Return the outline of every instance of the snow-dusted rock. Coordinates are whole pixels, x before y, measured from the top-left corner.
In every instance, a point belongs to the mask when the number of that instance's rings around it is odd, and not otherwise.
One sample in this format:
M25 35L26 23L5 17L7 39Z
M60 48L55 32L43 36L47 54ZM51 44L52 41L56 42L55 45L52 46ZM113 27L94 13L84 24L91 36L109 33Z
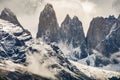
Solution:
M0 15L0 19L6 20L11 22L12 23L21 27L22 27L22 26L17 19L16 15L8 8L4 8L4 11L3 9Z
M32 37L29 31L23 28L18 21L16 16L15 15L10 9L6 8L1 12L0 19L0 53L1 59L10 59L14 62L25 62L26 58L25 51L26 53L27 47L25 43L31 39L32 39Z
M76 65L79 70L85 73L88 76L93 78L93 80L95 79L95 80L112 80L112 78L113 78L113 80L119 80L120 79L120 73L119 72L109 71L108 70L104 70L100 68L92 67L91 66L87 66L77 62L74 62L74 61L69 61L75 65ZM113 77L114 77L114 78Z
M0 19L0 50L1 54L0 55L2 59L10 59L14 61L15 62L23 62L27 59L25 59L25 54L24 54L26 50L27 46L25 46L25 42L29 40L31 39L31 35L28 34L24 32L24 30L19 26L13 24L7 21ZM25 37L24 34L27 34ZM29 38L26 37L30 36L29 37ZM28 40L26 40L27 38Z
M31 64L28 64L28 68L29 67L31 71L35 71L35 70L37 71L41 70L41 68L46 70L42 70L44 71L48 71L48 73L49 73L55 77L59 80L76 80L83 79L87 80L91 79L86 76L73 65L69 62L67 58L65 58L64 54L62 52L56 45L52 44L47 44L43 41L39 39L38 39L27 43L30 48L30 51L31 51L32 51L32 55L31 52L30 52L27 55L27 62ZM35 65L37 65L37 67L34 67L37 69L33 69L34 64ZM38 75L39 73L39 72L37 73ZM33 72L35 73L37 72Z

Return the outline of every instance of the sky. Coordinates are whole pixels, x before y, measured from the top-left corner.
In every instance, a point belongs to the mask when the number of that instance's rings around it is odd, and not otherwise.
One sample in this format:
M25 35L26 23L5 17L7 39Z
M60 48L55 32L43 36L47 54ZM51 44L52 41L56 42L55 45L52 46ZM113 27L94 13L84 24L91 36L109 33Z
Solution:
M94 17L100 16L107 17L110 15L115 15L117 18L120 13L120 0L0 0L0 10L1 12L3 8L7 7L11 9L16 15L21 24L32 33L33 37L35 37L37 32L39 20L39 16L41 11L42 11L44 7L47 3L51 3L53 6L56 13L57 18L59 25L61 24L67 14L68 14L72 17L71 18L74 16L78 16L79 20L82 22L84 31L86 35L90 22Z

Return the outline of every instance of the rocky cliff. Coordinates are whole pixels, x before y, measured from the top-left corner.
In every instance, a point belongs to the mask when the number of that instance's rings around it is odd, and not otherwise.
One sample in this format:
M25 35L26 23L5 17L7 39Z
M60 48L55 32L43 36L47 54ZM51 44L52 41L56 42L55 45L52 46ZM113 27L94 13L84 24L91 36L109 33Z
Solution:
M119 51L120 44L119 40L120 40L119 36L120 37L119 31L120 33L120 23L119 19L118 19L113 16L109 16L108 18L99 17L95 18L91 21L90 27L88 31L87 38L87 43L89 51L90 54L95 53L91 51L96 50L100 53L95 55L97 55L96 57L96 61L95 59L96 66L102 66L106 65L105 66L112 63L114 64L118 64L120 63L119 56L117 58L116 53L117 52ZM113 56L114 54L114 58Z
M41 13L39 19L39 23L38 27L37 38L41 37L48 42L56 42L57 38L56 34L59 27L58 26L58 25L55 12L52 5L51 4L47 4L44 9Z
M81 21L79 20L77 16L74 16L72 20L69 15L67 15L64 21L63 21L59 30L59 41L60 41L67 44L69 46L73 45L71 46L74 48L72 49L79 48L79 51L74 51L70 54L68 54L74 56L79 59L87 57L87 52L85 51L86 47L86 44L85 37Z

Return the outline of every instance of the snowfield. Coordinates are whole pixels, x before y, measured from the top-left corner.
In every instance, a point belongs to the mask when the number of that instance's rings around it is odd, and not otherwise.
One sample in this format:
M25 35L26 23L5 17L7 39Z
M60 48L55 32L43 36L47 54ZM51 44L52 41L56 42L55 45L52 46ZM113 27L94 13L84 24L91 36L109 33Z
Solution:
M114 76L115 77L116 77L120 78L120 73L106 70L100 69L98 68L85 65L78 62L75 62L70 60L70 62L76 66L77 66L78 69L87 75L87 76L92 77L97 80L105 80Z

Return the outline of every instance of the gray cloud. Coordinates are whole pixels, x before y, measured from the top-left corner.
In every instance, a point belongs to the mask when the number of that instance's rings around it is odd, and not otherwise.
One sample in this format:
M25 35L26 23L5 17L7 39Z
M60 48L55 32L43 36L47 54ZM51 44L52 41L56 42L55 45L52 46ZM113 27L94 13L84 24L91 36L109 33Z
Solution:
M31 14L35 12L38 7L39 5L40 7L40 5L43 0L0 0L0 10L1 10L6 7L10 8L11 10L12 8L12 12L13 11L17 14L22 13L23 14L24 13Z
M114 0L113 5L112 5L115 10L119 15L120 13L120 0Z

